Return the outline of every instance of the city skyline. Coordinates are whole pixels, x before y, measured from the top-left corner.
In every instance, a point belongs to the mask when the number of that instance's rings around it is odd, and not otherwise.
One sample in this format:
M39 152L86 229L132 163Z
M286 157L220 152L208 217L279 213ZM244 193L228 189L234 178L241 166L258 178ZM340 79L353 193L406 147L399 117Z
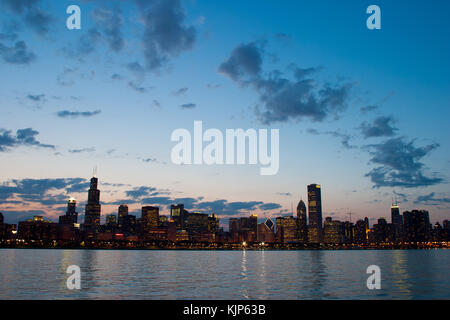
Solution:
M438 10L420 1L406 3L379 0L383 18L382 30L368 30L366 26L366 3L326 1L287 1L282 4L246 2L239 5L224 1L212 4L204 1L60 1L38 0L29 2L2 0L0 4L0 168L0 210L9 224L38 215L57 221L70 197L75 197L83 208L87 203L84 192L90 184L86 174L95 165L99 166L102 220L124 201L132 214L138 215L143 205L157 206L166 212L172 203L184 203L189 210L216 211L221 217L244 216L255 212L260 218L292 214L299 199L309 198L304 186L316 181L323 186L322 222L328 216L345 221L349 212L356 218L368 217L372 223L382 216L389 216L392 194L396 195L403 212L421 208L429 211L432 222L446 220L450 210L450 188L448 182L450 163L449 129L446 122L449 117L450 85L444 74L450 69L448 39L450 35L445 13L450 9L449 1L437 1ZM192 129L195 120L202 121L205 127L224 130L233 128L280 129L280 166L276 176L259 176L259 166L243 165L175 165L170 161L171 133L178 128ZM78 4L82 15L82 30L66 29L67 5Z

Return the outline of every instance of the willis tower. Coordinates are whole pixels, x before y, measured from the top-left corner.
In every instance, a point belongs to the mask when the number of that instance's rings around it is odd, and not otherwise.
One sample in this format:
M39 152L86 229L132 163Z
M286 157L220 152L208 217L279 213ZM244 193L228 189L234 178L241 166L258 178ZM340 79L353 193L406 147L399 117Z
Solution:
M98 182L98 178L92 177L90 181L90 188L88 192L88 201L86 205L85 212L85 220L84 224L85 228L90 229L96 229L100 224L101 205L100 204L100 192L97 188Z

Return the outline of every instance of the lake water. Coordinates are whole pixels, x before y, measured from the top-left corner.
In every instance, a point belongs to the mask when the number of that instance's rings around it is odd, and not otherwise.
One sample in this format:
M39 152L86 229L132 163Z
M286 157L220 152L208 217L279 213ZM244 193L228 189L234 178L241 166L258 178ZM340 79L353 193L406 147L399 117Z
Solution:
M0 249L0 299L450 299L450 250L441 249L429 250L376 250L346 251L165 251L147 250L56 250ZM78 265L81 269L81 290L68 290L65 282L70 275L65 273L68 265ZM381 290L367 290L366 282L369 275L365 271L369 265L378 265L381 270Z

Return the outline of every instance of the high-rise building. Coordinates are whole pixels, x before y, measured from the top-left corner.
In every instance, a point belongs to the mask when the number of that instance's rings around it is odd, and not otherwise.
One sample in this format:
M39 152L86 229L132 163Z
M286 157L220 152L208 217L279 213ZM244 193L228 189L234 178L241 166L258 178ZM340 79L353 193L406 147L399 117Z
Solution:
M122 230L124 224L124 220L125 218L128 214L128 206L124 204L121 204L118 209L118 226L119 230Z
M400 213L399 207L397 202L393 203L391 207L391 222L393 226L394 230L394 238L396 241L401 240L402 235L403 231L403 218L401 214Z
M271 243L275 242L274 224L270 218L267 218L265 222L263 223L258 224L257 233L257 241L260 242Z
M309 216L308 237L310 243L314 243L319 244L322 240L322 213L321 190L321 186L317 184L312 184L307 186L308 196L308 212Z
M187 212L184 208L184 204L178 204L176 205L171 205L170 216L171 219L173 219L177 230L182 230L185 228L185 224L187 217Z
M368 227L366 221L364 220L358 220L355 225L354 229L355 231L355 235L354 242L357 243L363 243L367 242L367 231Z
M277 242L286 244L287 243L291 243L298 242L297 237L297 219L291 216L292 217L277 217L276 220L276 232Z
M210 217L208 217L209 224L208 229L211 232L215 234L216 233L219 231L219 219L217 214L213 213L212 213Z
M300 200L297 207L297 237L299 242L304 243L308 242L307 216L306 207L306 206L303 200Z
M412 210L411 212L407 211L403 212L404 226L404 235L406 241L414 242L418 242L427 241L431 230L431 226L429 218L429 212L425 210Z
M148 206L144 206L143 208L142 206L141 213L142 221L144 232L152 228L157 228L159 225L159 207Z
M101 206L100 203L100 192L97 187L98 185L98 177L92 177L90 181L90 188L88 192L88 201L86 205L85 212L85 219L84 224L85 228L90 229L94 229L100 225Z
M76 201L74 198L70 198L68 201L67 209L66 214L59 217L59 224L66 225L72 225L77 223L78 214L76 211Z
M344 238L343 231L343 225L340 221L334 220L333 221L331 217L326 217L325 220L323 227L324 239L323 238L324 243L331 244L340 244L342 243Z
M116 215L112 214L110 214L106 216L106 224L108 227L112 227L116 226L117 220L117 219Z

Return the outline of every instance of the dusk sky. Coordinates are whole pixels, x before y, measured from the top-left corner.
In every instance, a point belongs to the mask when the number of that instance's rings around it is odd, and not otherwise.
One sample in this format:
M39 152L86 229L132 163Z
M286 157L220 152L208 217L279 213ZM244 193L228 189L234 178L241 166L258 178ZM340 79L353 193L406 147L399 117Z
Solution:
M64 213L69 196L77 199L79 213L83 216L89 180L96 165L101 190L102 216L117 212L118 205L125 202L139 218L141 205L160 205L162 214L168 214L167 205L184 202L187 211L217 213L224 224L230 216L246 216L256 213L260 219L290 214L301 198L307 200L306 187L313 182L322 185L323 216L345 221L351 211L352 219L390 217L391 196L396 195L402 212L416 208L429 210L431 223L448 219L450 210L450 188L448 183L450 164L449 120L450 116L450 29L448 25L450 2L445 0L427 1L294 1L156 0L100 1L0 0L0 210L9 224L39 214L55 221ZM175 143L169 139L174 129L185 128L192 132L194 120L202 120L204 129L280 129L280 166L277 175L261 176L257 165L174 165L169 155ZM71 3L81 7L81 30L68 30L66 9ZM381 7L381 30L368 30L366 9L371 3Z

